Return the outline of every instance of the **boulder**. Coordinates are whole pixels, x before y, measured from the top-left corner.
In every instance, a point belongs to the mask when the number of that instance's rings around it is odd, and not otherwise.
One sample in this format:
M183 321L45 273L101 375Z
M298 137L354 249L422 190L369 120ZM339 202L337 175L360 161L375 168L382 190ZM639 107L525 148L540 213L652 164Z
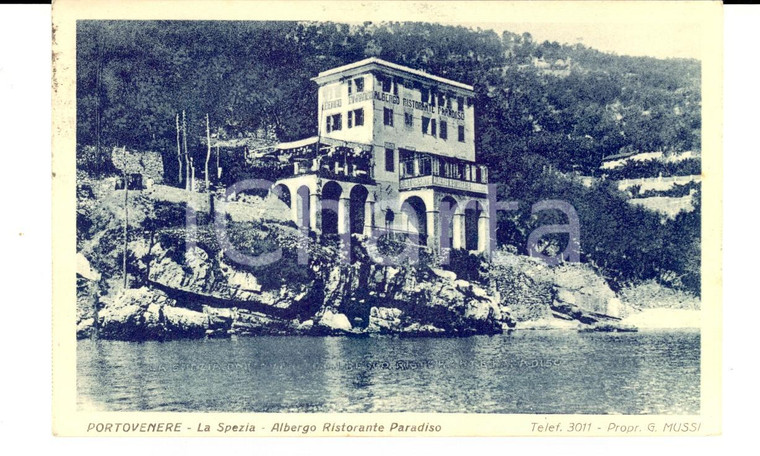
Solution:
M437 276L443 279L454 281L457 279L457 274L452 271L448 271L443 269L437 268L431 268L431 271Z
M624 312L622 308L616 305L620 302L615 293L609 286L606 281L587 265L581 264L566 264L554 268L551 279L556 290L556 297L559 301L569 304L578 306L582 311L604 314ZM610 307L615 307L613 311Z
M318 320L318 325L333 331L342 332L350 332L352 329L351 323L344 313L334 312L330 309L326 309Z
M99 312L99 322L98 327L100 336L107 339L144 341L145 340L163 340L169 338L203 337L205 331L208 327L208 318L202 313L176 307L176 302L160 291L144 287L140 288L124 290L106 304Z
M314 325L314 321L310 319L297 324L296 328L297 330L302 333L307 333L312 329Z
M232 314L234 315L231 328L236 334L247 336L266 335L280 335L293 334L296 328L292 325L290 321L275 317L259 312L253 312L242 309L238 309Z
M228 329L231 327L233 319L233 313L232 309L226 308L218 308L207 306L203 306L203 313L207 316L209 329L214 330Z
M173 338L199 338L204 336L206 330L210 327L208 315L187 309L178 307L164 306L163 311L167 335Z
M148 333L143 326L142 315L144 310L141 306L135 305L124 305L117 307L106 307L99 312L99 334L103 337L108 339L125 340L146 340L150 338Z
M93 268L87 258L79 251L76 255L76 273L86 279L93 281L98 281L101 277L100 273Z
M441 336L446 335L446 331L431 324L421 324L416 322L403 328L400 335L407 337L430 337Z
M77 327L76 332L77 339L86 339L91 337L94 333L94 318L87 318L81 320L77 323Z
M365 331L369 333L397 333L402 331L402 323L401 318L402 312L399 308L377 307L370 308L369 323Z

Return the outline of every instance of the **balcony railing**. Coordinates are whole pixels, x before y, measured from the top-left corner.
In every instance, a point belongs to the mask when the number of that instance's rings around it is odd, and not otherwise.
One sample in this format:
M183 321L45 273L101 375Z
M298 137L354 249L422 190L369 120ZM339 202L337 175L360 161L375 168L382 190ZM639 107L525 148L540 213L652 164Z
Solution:
M293 171L293 175L300 175L315 174L320 177L324 178L351 182L364 183L372 183L373 181L369 166L361 166L361 164L354 163L337 160L324 160L324 156L319 159L299 160L292 163Z
M446 178L441 176L425 175L427 176L420 176L404 178L400 179L399 190L408 190L429 187L439 187L457 190L486 194L488 190L487 184L450 178Z
M400 172L400 189L405 190L435 186L451 189L481 193L487 193L488 173L487 167L475 163L457 159L416 152L404 151Z
M373 183L371 151L362 149L360 145L352 146L329 144L315 142L296 149L287 149L292 155L289 165L293 176L300 175L315 174L322 178L362 183Z

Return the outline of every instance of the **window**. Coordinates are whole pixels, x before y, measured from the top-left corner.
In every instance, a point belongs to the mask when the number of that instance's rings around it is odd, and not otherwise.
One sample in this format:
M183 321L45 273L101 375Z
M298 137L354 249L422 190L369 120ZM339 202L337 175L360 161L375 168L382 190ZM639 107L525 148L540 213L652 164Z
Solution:
M389 108L384 108L383 112L384 114L384 125L389 126L393 126L393 110Z
M453 170L452 163L445 161L444 164L444 171L443 176L447 178L452 178L454 173L453 174Z
M398 95L399 89L399 85L403 82L399 79L383 76L378 76L378 80L380 84L382 91L386 93L391 93L394 95Z
M363 107L362 108L351 111L348 112L347 123L347 128L351 128L354 126L360 126L364 125Z
M348 94L349 96L352 95L352 80L349 79L347 82Z
M326 128L328 133L337 130L341 130L342 126L342 114L335 114L327 116L327 121Z
M387 77L383 77L380 81L381 81L382 91L386 93L390 93L392 90L393 83L392 79Z
M446 99L446 108L448 109L452 109L452 98L451 96L447 96Z
M412 177L416 176L414 165L414 159L409 159L399 163L401 166L401 177Z
M408 127L412 127L413 125L413 117L412 113L405 113L404 115L405 125Z
M436 121L435 119L431 119L430 129L432 137L437 135L436 126Z
M388 172L393 172L395 168L394 164L395 158L394 149L389 148L385 148L385 170Z
M475 181L478 182L482 182L482 171L480 167L479 166L475 168Z
M459 111L463 111L464 109L464 98L462 97L457 97L457 110Z
M458 128L458 141L461 142L465 142L465 129L463 125L459 125Z
M364 91L364 78L356 78L355 80L354 78L354 83L356 90L357 94Z
M430 102L430 91L428 88L424 88L424 86L421 90L421 100L423 103L427 103Z
M355 113L355 125L358 126L362 126L364 125L364 121L363 108L362 109L358 109L354 111Z
M448 135L447 128L447 122L443 121L440 121L440 138L444 140L446 140Z
M423 156L419 161L419 174L424 176L431 175L432 170L431 159L429 156Z
M427 117L423 116L422 119L422 131L423 135L426 134L428 134L429 127L431 119Z

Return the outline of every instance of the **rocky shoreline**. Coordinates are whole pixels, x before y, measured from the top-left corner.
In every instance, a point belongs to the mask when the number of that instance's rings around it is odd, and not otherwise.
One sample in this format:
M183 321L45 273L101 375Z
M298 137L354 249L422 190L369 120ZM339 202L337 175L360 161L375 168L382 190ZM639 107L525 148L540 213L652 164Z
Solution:
M304 237L290 224L281 220L264 220L260 215L228 220L227 233L241 249L262 253L281 248L283 258L268 267L247 266L233 261L220 245L207 218L192 236L184 227L185 206L180 203L157 200L149 194L134 196L130 212L129 287L124 290L121 263L120 203L106 195L81 205L77 262L77 337L136 341L271 335L351 336L390 335L402 337L454 337L501 333L517 329L546 329L622 331L651 326L644 315L658 309L699 310L699 299L650 283L616 292L589 265L573 263L550 266L539 260L498 249L489 260L464 253L464 264L443 264L440 259L423 251L417 264L385 265L376 262L378 245L356 234L349 238L351 261L337 261L345 252L345 241ZM304 251L309 259L304 263L296 259Z
M110 340L136 341L242 337L253 336L332 336L361 337L385 335L401 337L458 337L487 334L491 335L511 331L554 330L588 332L634 332L640 329L689 328L698 327L699 310L659 309L638 312L622 320L598 314L593 322L584 317L585 324L569 315L556 314L553 319L531 320L517 323L507 315L498 325L490 327L457 327L446 330L432 323L413 321L398 308L386 307L371 307L367 327L353 327L344 313L328 308L308 320L288 319L242 308L220 308L203 305L200 311L179 307L176 301L160 290L144 287L128 290L99 312L97 326L93 317L81 319L77 325L77 338L82 339L95 337ZM678 321L661 319L663 314L678 315ZM489 316L484 316L479 321L490 322Z
M238 269L198 247L193 247L184 264L174 259L169 247L158 242L147 250L153 258L144 258L148 279L140 288L123 289L92 304L91 292L81 294L77 337L135 341L274 335L335 336L362 337L376 335L393 335L401 337L456 337L485 334L498 334L513 330L555 329L591 331L631 331L637 328L624 320L642 312L623 302L591 271L582 265L546 266L534 259L512 255L504 262L495 261L488 272L488 286L459 279L453 272L436 268L380 266L364 258L349 264L330 263L326 261L334 252L310 262L307 282L282 284L279 288L264 287L253 273ZM87 305L99 309L88 312Z

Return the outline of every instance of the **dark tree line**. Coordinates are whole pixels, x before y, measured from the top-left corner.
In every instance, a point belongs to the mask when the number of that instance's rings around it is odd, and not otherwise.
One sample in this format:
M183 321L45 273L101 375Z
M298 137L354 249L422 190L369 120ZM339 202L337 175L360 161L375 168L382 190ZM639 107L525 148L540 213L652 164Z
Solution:
M425 23L399 23L351 25L329 23L162 21L80 21L77 34L78 142L83 144L124 145L141 149L171 150L175 140L175 114L186 109L192 141L203 136L206 113L216 125L235 132L270 126L279 140L290 140L316 134L316 86L309 79L321 71L370 56L374 56L475 85L477 92L477 123L480 155L499 176L518 155L537 154L559 169L592 171L604 156L629 151L678 150L699 149L700 115L700 65L693 60L615 56L581 46L533 41L529 34L520 35ZM561 59L569 69L568 75L547 74L532 64L535 58L552 64Z

